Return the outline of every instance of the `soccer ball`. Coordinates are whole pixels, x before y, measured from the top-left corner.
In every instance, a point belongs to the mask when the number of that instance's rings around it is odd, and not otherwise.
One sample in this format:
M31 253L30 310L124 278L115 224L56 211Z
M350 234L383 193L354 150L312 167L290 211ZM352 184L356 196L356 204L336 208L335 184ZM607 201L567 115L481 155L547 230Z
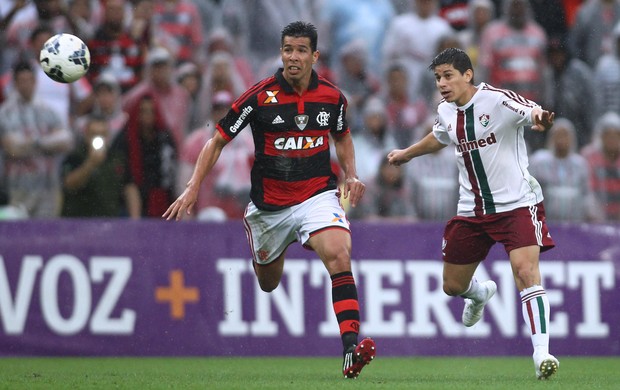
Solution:
M40 53L40 64L45 73L53 80L62 83L72 83L84 76L88 71L90 63L90 53L88 48L84 42L79 38L71 34L61 33L52 37L45 42Z

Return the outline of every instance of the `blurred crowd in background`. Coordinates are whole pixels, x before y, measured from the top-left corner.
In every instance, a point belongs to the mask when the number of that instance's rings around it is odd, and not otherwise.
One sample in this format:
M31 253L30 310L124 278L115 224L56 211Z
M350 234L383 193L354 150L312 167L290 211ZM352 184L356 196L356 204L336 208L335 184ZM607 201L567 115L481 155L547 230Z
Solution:
M347 211L351 219L404 221L445 221L456 213L458 181L453 147L397 167L385 163L388 150L406 147L431 131L439 97L428 64L445 47L460 47L472 57L476 83L484 81L496 87L510 89L556 113L555 127L543 134L526 130L531 173L542 185L549 222L620 222L620 0L15 0L0 0L0 219L75 217L157 218L185 187L202 147L234 100L254 83L273 74L280 65L280 31L293 20L311 21L318 28L320 59L314 70L341 87L349 102L347 117L354 139L359 177L368 187L363 203ZM249 200L250 170L254 154L251 130L247 129L226 147L212 174L205 179L193 218L211 221L241 218ZM46 77L38 63L41 47L48 38L63 31L79 36L90 48L91 66L86 76L73 84L59 84ZM97 149L90 146L94 137L104 137L104 147Z

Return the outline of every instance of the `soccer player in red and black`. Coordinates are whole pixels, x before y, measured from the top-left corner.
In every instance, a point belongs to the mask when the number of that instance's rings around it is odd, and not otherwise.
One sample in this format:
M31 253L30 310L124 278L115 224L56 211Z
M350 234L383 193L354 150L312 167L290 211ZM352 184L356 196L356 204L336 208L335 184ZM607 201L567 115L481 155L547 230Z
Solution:
M277 287L282 276L285 253L288 246L296 241L316 252L323 262L331 277L333 306L339 325L344 351L343 373L346 378L355 378L375 356L375 343L368 337L358 343L360 318L356 284L351 269L351 240L349 224L341 205L337 179L331 167L329 141L333 140L337 157L344 175L342 194L354 208L365 192L365 185L357 178L353 143L346 120L347 101L339 89L316 73L313 68L319 57L316 28L309 23L292 22L281 31L281 55L283 66L272 76L260 81L236 100L228 114L218 124L212 138L205 144L186 189L162 216L168 219L181 219L184 214L189 214L196 201L200 183L211 170L226 144L249 124L255 142L255 158L251 175L251 200L244 217L244 223L253 257L253 264L259 284L264 291L270 292Z

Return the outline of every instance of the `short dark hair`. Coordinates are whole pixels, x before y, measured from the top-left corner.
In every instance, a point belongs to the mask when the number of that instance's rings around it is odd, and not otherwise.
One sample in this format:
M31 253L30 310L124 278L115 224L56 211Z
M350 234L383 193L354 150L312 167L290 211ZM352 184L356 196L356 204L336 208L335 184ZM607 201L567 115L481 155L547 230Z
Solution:
M284 27L281 33L281 45L283 45L285 37L306 37L310 39L310 46L312 51L315 52L317 49L318 35L316 27L313 24L301 21L296 21L291 23Z
M32 65L29 61L25 60L18 60L17 62L13 64L12 69L13 77L14 81L17 77L17 75L23 72L28 72L34 74L35 74L34 69Z
M396 61L388 64L387 71L386 69L386 74L390 74L393 72L402 72L408 77L409 77L408 70L402 62L398 62Z
M54 31L48 24L44 23L43 23L41 24L40 24L30 33L29 40L31 42L41 34L46 34L50 36L50 37L54 35Z
M451 65L463 75L469 68L473 73L473 68L470 57L468 56L466 52L458 48L451 47L446 49L441 52L434 58L429 66L429 70L434 71L437 66L442 65ZM472 82L473 84L473 77Z

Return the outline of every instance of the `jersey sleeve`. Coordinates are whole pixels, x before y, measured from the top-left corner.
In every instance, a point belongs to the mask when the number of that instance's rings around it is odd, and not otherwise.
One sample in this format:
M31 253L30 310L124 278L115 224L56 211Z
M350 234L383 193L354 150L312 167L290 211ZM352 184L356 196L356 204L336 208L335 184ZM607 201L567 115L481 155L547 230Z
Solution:
M346 98L341 92L338 104L338 111L337 120L335 124L331 131L332 135L337 138L347 134L351 131L350 130L346 118L346 114L348 103Z
M502 95L502 99L499 106L502 108L503 114L506 117L512 118L515 122L517 126L529 126L533 125L532 118L532 112L535 107L539 107L539 105L513 92L511 92L505 95Z
M437 140L441 143L445 145L449 145L451 142L451 140L449 136L445 125L442 123L440 115L438 115L435 120L435 122L432 129L433 134Z
M257 106L257 98L255 94L246 98L245 96L235 101L226 116L220 120L216 127L222 136L229 141L236 137L238 133L246 127L250 122L255 114Z

